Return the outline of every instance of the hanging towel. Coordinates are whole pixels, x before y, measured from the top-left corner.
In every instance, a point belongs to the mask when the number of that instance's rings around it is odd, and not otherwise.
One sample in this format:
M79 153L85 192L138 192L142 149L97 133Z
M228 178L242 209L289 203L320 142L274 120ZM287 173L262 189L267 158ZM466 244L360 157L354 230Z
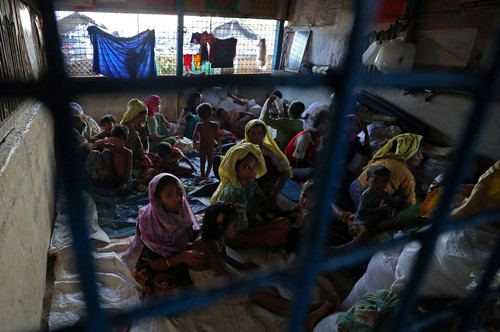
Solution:
M103 31L94 25L87 27L93 47L93 71L104 75L109 78L157 78L156 64L154 56L155 38L155 31L148 29L132 37L125 38L117 37Z
M266 62L266 52L267 54L266 42L265 38L261 38L258 45L259 49L257 60L258 60L261 67L265 66Z
M210 61L212 65L212 68L233 68L233 60L236 54L236 49L237 39L235 38L222 39L214 38L210 46Z

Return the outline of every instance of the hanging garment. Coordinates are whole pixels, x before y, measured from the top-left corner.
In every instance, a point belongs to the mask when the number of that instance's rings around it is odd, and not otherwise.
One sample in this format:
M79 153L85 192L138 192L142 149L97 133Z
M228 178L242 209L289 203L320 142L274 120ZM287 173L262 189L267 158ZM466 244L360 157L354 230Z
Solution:
M183 63L186 71L188 72L192 70L192 65L193 55L191 54L184 54L183 57Z
M237 39L235 38L222 39L214 38L210 46L210 53L209 58L213 68L233 68L233 60L236 54L236 49Z
M202 54L199 52L195 54L194 53L193 60L195 67L196 70L199 70L201 66L202 60Z
M195 33L197 32L193 33L192 32L192 36L190 42L190 43L199 44L200 44L201 40L201 33Z
M208 61L209 59L209 57L208 48L206 44L205 45L201 45L199 51L201 54L201 58L202 62Z
M213 39L216 38L212 35L214 34L209 34L208 32L204 31L201 35L200 47L199 51L201 54L203 63L210 60L209 59L208 44L212 44Z
M265 38L261 38L258 45L259 47L259 51L257 57L258 62L259 60L259 64L261 67L265 66L266 62L266 52L267 54L266 42Z
M112 35L103 31L94 25L87 27L93 47L93 71L104 75L109 78L156 78L157 74L154 54L155 42L155 31L148 29L132 37L123 38Z

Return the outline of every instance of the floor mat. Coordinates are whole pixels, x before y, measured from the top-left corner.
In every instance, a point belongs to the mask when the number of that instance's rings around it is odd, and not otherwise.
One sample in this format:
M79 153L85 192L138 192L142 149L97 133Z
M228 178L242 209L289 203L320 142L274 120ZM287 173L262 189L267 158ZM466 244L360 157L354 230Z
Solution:
M139 209L149 203L148 193L136 189L126 196L117 196L113 194L113 190L99 187L93 187L88 191L95 203L97 209L98 223L102 230L112 239L126 237L135 234L136 218L137 218ZM210 199L219 184L218 180L214 177L212 172L208 181L197 183L195 176L180 178L185 187L189 202L195 214L202 213L210 204ZM194 165L199 175L199 158L197 153L189 153L188 157ZM137 188L137 185L133 185L132 188Z

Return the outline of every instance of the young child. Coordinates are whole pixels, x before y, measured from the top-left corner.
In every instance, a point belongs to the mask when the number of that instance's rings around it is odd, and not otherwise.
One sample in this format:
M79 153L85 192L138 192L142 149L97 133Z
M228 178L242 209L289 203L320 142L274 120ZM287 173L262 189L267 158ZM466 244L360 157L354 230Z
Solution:
M147 298L157 295L169 295L177 289L192 284L186 267L201 269L206 261L204 254L190 249L189 244L196 238L200 228L188 203L183 186L179 179L170 173L161 173L151 180L148 187L149 204L139 210L136 227L136 234L128 250L124 253L123 258L127 265L131 270L134 277L143 289L143 297Z
M337 247L337 249L350 247L359 243L366 242L376 238L378 231L377 224L394 216L392 207L396 200L385 190L390 181L391 171L383 165L375 165L368 168L367 173L367 179L368 188L362 194L354 218L354 239L347 243Z
M114 125L111 131L111 137L97 140L94 145L104 151L93 150L89 155L87 162L87 166L91 175L92 179L103 181L117 188L119 194L123 194L127 193L128 184L131 177L132 171L133 155L132 151L125 146L129 135L129 129L124 125Z
M299 201L294 208L298 215L297 218L297 225L302 228L306 226L308 218L309 218L312 210L314 206L314 194L315 182L313 179L309 179L303 184L300 196Z
M202 270L189 269L190 278L196 286L205 286L210 284L215 280L215 276L226 276L231 274L226 263L239 269L243 269L245 266L227 255L225 244L226 239L233 239L236 235L238 231L238 211L234 205L221 202L217 202L206 209L204 216L200 234L192 244L192 248L197 251L204 253L206 260Z
M249 142L258 145L266 163L266 173L257 180L260 189L264 192L265 198L266 208L271 211L275 212L279 212L277 206L277 198L291 175L291 168L287 158L277 145L268 129L267 125L261 120L255 119L248 122L245 127L245 137L241 142Z
M89 141L89 142L93 143L98 140L106 138L111 136L111 131L114 126L116 122L116 118L113 115L109 114L102 117L101 118L99 122L100 127L103 129L101 132L93 136L92 137Z
M261 115L261 120L277 130L275 140L281 150L285 149L289 141L297 134L304 130L302 121L300 118L305 109L305 106L303 102L296 100L290 104L288 111L289 117L274 118L270 117L269 108L263 108ZM273 102L277 97L273 95L268 99Z
M240 271L260 268L257 264L250 262L242 263L231 258L227 254L225 243L228 240L234 239L238 233L238 211L234 205L223 202L217 202L207 208L203 220L201 232L197 239L193 242L192 249L197 251L203 253L206 262L201 269L189 268L189 274L196 287L205 287L214 285L219 279L218 277L228 276L241 274ZM280 286L275 286L268 289L255 291L248 295L248 299L266 309L281 315L287 315L289 310L293 296L289 290ZM339 298L336 293L325 302L312 304L310 307L311 310L324 306L328 301L334 309L339 305ZM245 300L238 299L238 302L245 303Z
M192 162L183 154L181 150L175 147L172 147L170 143L165 142L161 142L158 146L157 156L154 160L154 166L158 171L163 172L170 173L180 177L187 177L196 174L196 169ZM189 167L180 164L182 162L188 163Z
M200 163L200 171L202 179L208 180L213 165L214 149L214 140L216 140L218 145L217 148L220 153L222 146L221 137L218 124L215 122L210 120L212 113L212 108L210 104L206 103L202 103L197 108L197 113L201 120L196 126L193 135L193 143L194 149L199 151Z
M219 168L219 174L221 182L211 198L211 203L213 204L219 201L234 204L238 210L240 231L235 238L231 242L231 246L250 246L261 245L273 247L282 244L286 241L287 234L290 228L290 223L288 219L283 217L272 220L262 222L262 218L259 213L261 211L264 196L257 183L256 178L260 177L266 173L265 161L258 145L248 142L241 142L229 149L223 159Z

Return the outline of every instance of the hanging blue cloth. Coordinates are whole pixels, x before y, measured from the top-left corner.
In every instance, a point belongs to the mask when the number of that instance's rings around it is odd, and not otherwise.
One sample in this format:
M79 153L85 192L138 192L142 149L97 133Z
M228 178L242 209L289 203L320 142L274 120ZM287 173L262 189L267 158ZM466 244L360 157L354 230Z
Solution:
M154 56L155 40L155 31L148 29L132 37L123 38L112 35L103 31L96 26L90 26L87 28L93 47L93 71L104 75L109 78L117 78L121 79L134 78L157 78L156 64Z

